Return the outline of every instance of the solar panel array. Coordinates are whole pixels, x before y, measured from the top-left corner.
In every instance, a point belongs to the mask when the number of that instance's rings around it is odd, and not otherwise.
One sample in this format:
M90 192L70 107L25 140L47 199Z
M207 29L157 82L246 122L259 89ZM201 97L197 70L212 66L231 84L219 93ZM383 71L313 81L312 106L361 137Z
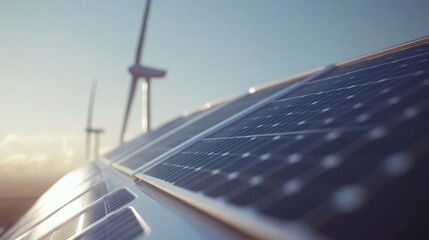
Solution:
M291 82L284 82L241 97L212 109L199 111L185 117L179 117L147 135L138 138L107 154L104 160L114 162L114 167L127 169L137 177L148 176L145 181L155 178L169 185L187 190L189 197L194 195L226 205L242 212L244 217L250 212L260 223L281 228L288 226L308 226L322 236L338 239L429 239L429 231L425 223L429 212L429 190L425 185L429 175L429 73L429 42L382 56L342 65L320 76L297 80L301 87L291 88ZM146 232L140 219L132 208L123 208L137 197L126 188L108 193L105 177L97 164L92 163L57 182L3 238L8 239L126 239L140 236Z
M410 239L429 237L429 230L425 224L428 210L429 190L425 185L429 175L428 159L429 155L429 43L387 55L350 65L340 67L320 78L308 82L300 88L276 99L264 107L232 123L149 168L142 173L196 193L201 193L209 198L219 198L225 200L228 204L254 210L261 215L279 221L301 221L325 235L342 239ZM124 164L135 169L145 157L143 152Z

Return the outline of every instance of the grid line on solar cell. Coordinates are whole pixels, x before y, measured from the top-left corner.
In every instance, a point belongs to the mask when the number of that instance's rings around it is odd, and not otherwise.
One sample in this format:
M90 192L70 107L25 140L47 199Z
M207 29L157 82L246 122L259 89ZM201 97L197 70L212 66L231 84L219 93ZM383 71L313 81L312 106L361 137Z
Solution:
M420 163L428 148L418 142L428 138L429 132L429 64L428 60L429 48L427 44L362 63L341 68L319 79L307 82L304 86L275 100L264 108L235 122L146 170L142 173L195 192L200 192L207 196L224 198L230 204L251 207L266 215L279 219L288 220L302 219L329 234L335 236L341 236L331 227L324 226L341 212L352 212L359 208L372 196L376 196L394 179L413 169L409 166ZM331 216L322 221L311 221L318 217L307 217L315 209L323 209L323 216ZM383 222L383 216L372 216ZM375 229L374 234L382 236Z

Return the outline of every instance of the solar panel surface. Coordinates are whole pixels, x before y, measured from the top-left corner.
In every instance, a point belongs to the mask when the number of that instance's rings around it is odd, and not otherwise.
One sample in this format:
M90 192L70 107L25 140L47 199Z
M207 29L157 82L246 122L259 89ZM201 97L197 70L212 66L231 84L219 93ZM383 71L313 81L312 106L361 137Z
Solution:
M236 121L148 169L142 173L191 191L200 193L210 198L221 198L231 205L244 207L279 221L301 221L326 235L342 239L403 239L429 237L429 232L424 224L429 208L426 203L429 199L429 190L424 186L429 170L427 165L429 137L429 45L425 44L351 65L342 66L323 77L310 81L300 88L277 99L251 114Z

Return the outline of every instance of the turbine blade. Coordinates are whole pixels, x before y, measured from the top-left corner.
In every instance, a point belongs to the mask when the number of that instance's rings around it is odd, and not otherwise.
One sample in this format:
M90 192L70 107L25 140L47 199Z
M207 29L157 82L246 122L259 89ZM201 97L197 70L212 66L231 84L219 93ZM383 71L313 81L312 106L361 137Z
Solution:
M144 41L145 33L146 31L148 18L151 0L147 0L146 6L145 9L145 13L143 17L142 27L141 30L139 40L137 47L135 62L136 65L140 64L142 53Z
M132 80L128 97L127 106L126 104L126 109L124 117L123 122L120 139L120 143L122 144L124 140L124 136L127 128L128 120L131 107L136 89L137 81L138 79L135 77L133 77Z

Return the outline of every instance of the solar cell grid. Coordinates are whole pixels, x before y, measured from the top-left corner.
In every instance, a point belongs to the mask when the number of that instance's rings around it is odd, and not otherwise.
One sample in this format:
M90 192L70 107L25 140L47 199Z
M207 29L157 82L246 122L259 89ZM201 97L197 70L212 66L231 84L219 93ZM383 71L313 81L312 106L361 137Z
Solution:
M407 231L405 227L394 229L397 222L385 218L396 217L395 213L385 215L372 213L365 206L380 205L369 200L386 199L386 188L399 184L400 190L396 194L409 193L406 187L418 186L417 180L405 173L424 170L414 168L422 164L429 140L429 48L426 44L335 70L321 78L307 82L304 86L275 100L261 109L235 122L150 168L142 173L211 197L219 197L234 205L252 207L262 214L280 220L299 220L308 223L327 235L349 239L378 238L401 236L399 232ZM398 215L405 215L406 207L413 205L412 198L399 201L391 200L388 205L398 209ZM383 227L399 235L386 235L384 231L368 227L372 222L366 219L374 219L385 223ZM428 190L421 189L411 194L417 199L429 200ZM358 234L336 230L340 225L363 231ZM355 227L356 220L349 215L359 213L358 209L363 209L367 215L360 215L360 225ZM396 178L408 179L399 183Z

